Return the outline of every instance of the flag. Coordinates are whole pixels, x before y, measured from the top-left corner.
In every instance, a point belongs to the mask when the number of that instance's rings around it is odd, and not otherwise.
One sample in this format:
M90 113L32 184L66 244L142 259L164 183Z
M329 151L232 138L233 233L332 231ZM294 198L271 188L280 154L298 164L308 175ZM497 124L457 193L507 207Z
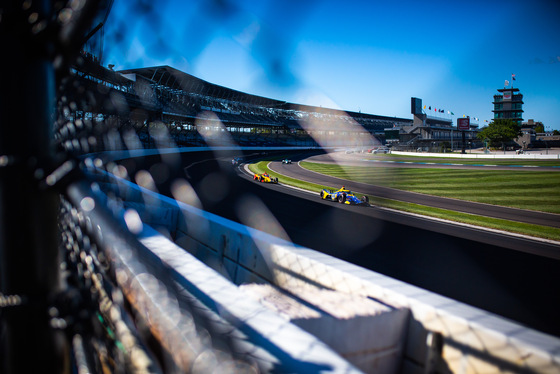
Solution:
M451 111L451 115L454 115L453 111L452 113Z
M423 109L426 109L426 105L424 105Z
M511 79L512 77L512 81L515 81L516 80L515 75L516 74L512 74Z
M504 85L505 87L509 86L509 81L507 80L505 80L505 84Z
M429 110L431 110L431 106L429 106Z

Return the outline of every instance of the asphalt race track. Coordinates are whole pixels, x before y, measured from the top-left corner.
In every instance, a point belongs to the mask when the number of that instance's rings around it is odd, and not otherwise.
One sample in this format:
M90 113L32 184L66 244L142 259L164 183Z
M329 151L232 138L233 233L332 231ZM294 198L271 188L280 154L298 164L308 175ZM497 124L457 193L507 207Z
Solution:
M336 162L326 154L322 154L308 158L304 154L294 159L292 164L285 165L280 162L274 162L270 165L271 169L281 174L294 178L322 185L340 186L344 185L351 190L360 193L391 199L472 214L533 224L560 228L560 215L491 205L422 194L345 180L329 176L314 173L300 167L296 162L302 159L313 162L334 163ZM374 166L379 167L381 163L374 163L361 161L349 157L342 160L345 164L361 166ZM384 167L434 167L438 164L418 164L412 165L408 163L398 164L385 162ZM469 166L438 166L448 168L477 169L488 170L488 167L473 165ZM549 170L560 171L558 168L539 168L539 170ZM499 169L511 170L511 167L502 167ZM493 166L492 170L497 170Z
M348 165L359 166L377 167L406 168L424 168L463 169L467 170L471 169L486 170L509 170L520 169L549 171L560 172L560 167L554 166L539 166L507 165L473 164L463 163L464 160L459 158L452 162L434 163L434 157L427 157L415 156L413 161L407 161L389 158L366 153L352 153L348 154L340 152L328 154L324 153L314 155L304 154L299 155L299 159L306 158L309 162L326 163L341 162ZM336 161L332 158L336 156Z
M219 154L220 162L210 153L182 154L181 168L176 168L170 175L186 178L195 189L205 210L247 225L247 211L256 218L263 213L270 214L294 243L316 250L431 291L486 310L550 334L560 336L560 260L512 249L532 249L538 253L547 253L556 258L560 250L558 246L439 222L371 207L348 206L319 199L318 195L299 191L283 186L255 182L250 175L242 174L230 164L232 155ZM276 234L278 227L263 225L261 219L260 229ZM158 183L159 192L170 195L166 183ZM145 158L146 168L158 161ZM258 201L262 203L251 205L251 201Z

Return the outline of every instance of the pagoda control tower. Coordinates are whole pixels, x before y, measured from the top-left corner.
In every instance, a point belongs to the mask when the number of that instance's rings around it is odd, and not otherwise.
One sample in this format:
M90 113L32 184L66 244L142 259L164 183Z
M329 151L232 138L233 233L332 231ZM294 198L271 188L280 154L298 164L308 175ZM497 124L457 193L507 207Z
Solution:
M510 88L497 89L501 93L494 96L494 102L493 100L494 108L493 112L494 114L494 119L511 119L520 126L521 126L523 120L522 116L523 110L522 108L523 104L523 95L519 93L519 89L511 87Z

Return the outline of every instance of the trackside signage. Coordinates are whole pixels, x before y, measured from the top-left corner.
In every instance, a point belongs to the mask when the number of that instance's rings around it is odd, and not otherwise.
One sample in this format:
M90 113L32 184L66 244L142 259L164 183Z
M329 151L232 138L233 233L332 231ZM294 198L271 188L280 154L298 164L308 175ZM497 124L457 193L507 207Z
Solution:
M458 118L457 121L457 126L458 130L469 130L470 126L470 118Z

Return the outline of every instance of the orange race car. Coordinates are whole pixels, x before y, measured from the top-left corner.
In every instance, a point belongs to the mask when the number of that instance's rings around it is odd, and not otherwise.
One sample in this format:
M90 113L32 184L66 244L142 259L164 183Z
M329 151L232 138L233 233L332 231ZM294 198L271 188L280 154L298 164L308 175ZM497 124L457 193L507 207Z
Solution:
M278 183L278 178L275 178L271 177L268 173L264 173L262 174L254 174L254 180L256 180L260 182L269 183Z

